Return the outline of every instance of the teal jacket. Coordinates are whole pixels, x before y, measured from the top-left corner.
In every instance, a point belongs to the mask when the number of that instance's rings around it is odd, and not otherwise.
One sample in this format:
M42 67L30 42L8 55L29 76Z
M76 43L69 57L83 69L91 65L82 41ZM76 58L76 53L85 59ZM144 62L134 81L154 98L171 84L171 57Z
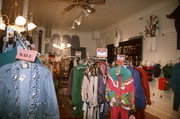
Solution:
M180 63L179 63L175 64L175 65L173 69L172 77L170 81L170 83L172 90L176 93L180 93Z

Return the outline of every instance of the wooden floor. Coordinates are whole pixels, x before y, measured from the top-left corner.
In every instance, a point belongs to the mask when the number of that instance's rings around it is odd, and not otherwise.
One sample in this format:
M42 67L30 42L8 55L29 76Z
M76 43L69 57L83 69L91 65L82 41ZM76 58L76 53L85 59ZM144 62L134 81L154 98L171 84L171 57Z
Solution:
M60 113L60 118L63 119L80 119L82 118L75 115L75 111L73 111L73 107L71 106L71 102L69 98L69 97L63 95L59 95L58 98L59 107ZM145 113L145 119L161 119L159 118L158 118L148 113ZM106 119L109 119L109 116L106 116Z

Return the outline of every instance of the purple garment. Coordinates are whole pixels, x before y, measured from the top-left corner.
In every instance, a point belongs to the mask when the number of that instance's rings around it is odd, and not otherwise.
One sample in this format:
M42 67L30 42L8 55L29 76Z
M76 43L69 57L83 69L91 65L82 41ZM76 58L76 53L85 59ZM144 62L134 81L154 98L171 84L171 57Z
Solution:
M105 102L105 85L103 80L103 76L101 75L99 75L98 80L98 103L101 104Z
M73 67L70 71L68 79L68 84L67 95L70 96L71 96L71 91L72 93L71 89L72 91L72 83L73 79L72 81L73 75L73 69L74 69Z
M128 69L132 72L132 76L134 81L135 93L135 108L138 109L145 109L146 105L145 95L143 89L142 85L139 71L138 71L132 67L131 66L127 66L127 70Z

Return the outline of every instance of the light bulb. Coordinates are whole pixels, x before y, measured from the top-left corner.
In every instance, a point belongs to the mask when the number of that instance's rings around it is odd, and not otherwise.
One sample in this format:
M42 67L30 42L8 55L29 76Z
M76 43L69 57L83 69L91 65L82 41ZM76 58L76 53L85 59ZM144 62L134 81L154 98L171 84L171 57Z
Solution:
M30 22L29 24L28 22L28 31L32 30L37 27L34 23Z
M75 29L75 23L73 21L73 24L71 28L74 29Z
M65 44L63 42L62 44L61 42L60 47L65 48Z
M17 33L23 32L26 30L24 29L26 28L15 25L9 25L9 27L15 31L19 32Z
M57 44L53 44L53 47L57 48Z
M81 20L77 18L73 21L78 25L82 24L81 23Z
M91 13L91 10L87 9L88 12Z
M3 23L3 20L1 16L0 21L0 28L1 30L5 30L6 25Z
M22 16L18 16L15 21L15 24L21 26L25 25L26 23L26 19Z
M60 46L58 47L61 51L62 50L65 48Z
M67 44L67 48L70 48L71 46L71 44Z

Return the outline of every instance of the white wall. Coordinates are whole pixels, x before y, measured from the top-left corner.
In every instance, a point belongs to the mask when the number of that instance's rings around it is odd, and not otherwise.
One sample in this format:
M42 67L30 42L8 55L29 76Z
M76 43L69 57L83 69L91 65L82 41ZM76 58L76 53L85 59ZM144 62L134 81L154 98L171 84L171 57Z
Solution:
M86 47L86 53L87 57L89 55L91 57L96 55L96 39L95 41L92 37L92 33L90 32L85 32L69 31L63 31L63 34L69 34L71 36L75 34L79 36L80 38L80 47ZM43 33L43 37L42 50L42 54L45 54L45 44L49 42L50 40L50 38L45 38L45 33L44 31ZM52 34L57 33L61 35L62 34L62 30L58 29L52 29ZM46 29L43 27L39 27L36 29L40 30L44 30L43 31ZM67 52L65 52L69 54L67 55L71 55Z
M160 32L158 36L157 37L158 41L157 39L158 48L156 52L148 51L147 48L147 39L143 40L143 60L147 60L151 61L160 62L162 66L172 60L173 64L179 61L178 59L180 56L180 50L176 50L176 45L177 43L176 38L177 36L174 25L174 20L173 20L166 18L166 15L171 13L177 6L179 4L177 0L163 0L157 4L143 10L121 21L104 30L101 31L101 37L104 37L106 41L106 45L114 43L113 42L113 33L116 27L120 28L122 40L127 40L132 37L139 36L145 30L146 20L148 20L150 15L155 15L159 18ZM155 115L161 118L162 119L175 119L180 118L180 111L178 112L173 111L172 107L173 103L173 93L171 90L164 92L166 91L161 91L157 89L158 80L154 80L153 82L150 82L151 95L152 105L148 107L147 107L146 111ZM97 46L100 46L100 41L97 42ZM155 96L152 96L153 93L155 93ZM159 97L162 95L162 98Z

